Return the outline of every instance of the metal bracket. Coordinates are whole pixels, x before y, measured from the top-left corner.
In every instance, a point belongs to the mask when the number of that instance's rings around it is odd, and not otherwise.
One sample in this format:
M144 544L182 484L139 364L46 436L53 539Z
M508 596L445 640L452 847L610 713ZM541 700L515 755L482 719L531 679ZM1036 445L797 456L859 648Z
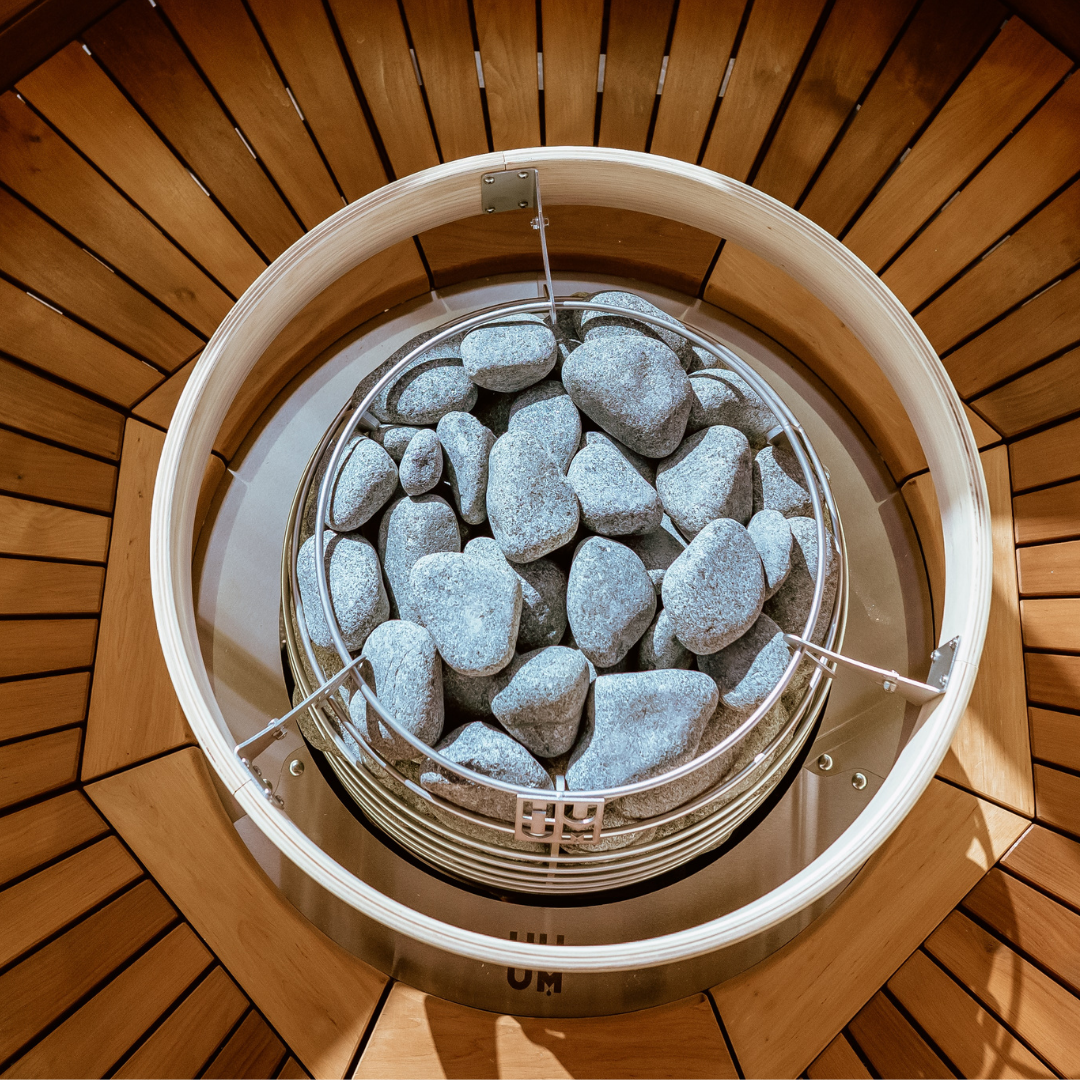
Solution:
M954 638L938 647L931 655L932 664L927 682L921 682L902 676L897 672L879 668L850 658L792 634L785 634L784 639L790 646L804 649L811 660L830 675L835 674L817 657L822 657L857 671L879 683L888 694L895 692L913 704L922 705L942 695L947 688L960 638Z
M548 843L555 845L592 845L600 842L605 800L599 798L575 802L570 799L546 799L542 796L518 794L515 821L515 837L518 841Z
M536 169L523 169L489 173L482 175L481 186L482 209L486 214L536 207Z

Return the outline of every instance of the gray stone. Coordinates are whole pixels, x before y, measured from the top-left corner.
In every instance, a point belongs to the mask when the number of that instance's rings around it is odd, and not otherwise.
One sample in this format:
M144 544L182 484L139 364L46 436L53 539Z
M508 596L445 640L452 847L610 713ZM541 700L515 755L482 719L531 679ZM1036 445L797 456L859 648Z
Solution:
M448 710L471 717L483 719L492 717L491 700L502 688L508 680L509 666L494 675L478 677L462 675L447 665L443 665L443 687L445 703Z
M656 616L646 631L638 646L638 661L637 665L640 670L687 669L692 666L694 657L676 637L673 623L667 612L662 609Z
M586 527L599 534L610 536L648 533L657 528L663 515L660 499L655 489L645 481L610 441L595 441L575 454L567 475L581 506L581 518Z
M423 627L408 621L392 620L377 626L365 642L362 653L372 664L375 691L381 705L406 730L428 745L433 745L442 733L444 714L442 678L442 667L433 638ZM424 755L390 729L360 693L355 692L349 704L353 721L370 739L373 747L391 760L418 760Z
M761 559L746 529L731 519L719 519L706 526L666 571L662 588L663 604L673 621L677 637L691 651L700 655L719 651L746 632L761 613L765 586Z
M777 593L766 602L765 611L785 632L803 636L812 605L818 566L818 549L817 526L813 518L793 517L788 520L794 541L789 575ZM821 609L810 639L819 643L824 640L831 617L831 609L835 599L838 579L838 564L830 537L825 552L826 581Z
M793 543L793 538L788 520L776 510L761 510L754 515L747 528L762 560L766 583L765 599L772 597L786 581L790 571Z
M511 661L518 634L521 609L521 588L518 578L509 565L501 566L492 559L469 553L438 552L418 559L410 573L409 586L417 621L430 632L445 663L463 675L483 676L495 674Z
M490 453L487 498L487 510L493 534L508 559L516 563L530 563L567 543L577 531L579 520L578 499L563 473L536 439L524 432L509 432L497 440Z
M690 377L690 385L694 396L687 425L687 432L694 432L711 426L722 425L739 430L746 436L752 450L757 451L766 445L768 432L780 422L759 395L740 375L728 370L709 370L698 372Z
M409 576L414 563L423 556L437 552L459 552L461 548L457 519L451 506L440 496L429 494L424 496L403 498L392 504L384 514L380 523L378 543L388 586L391 604L396 617L417 622L409 588Z
M554 785L546 770L525 748L512 738L491 725L480 722L472 722L451 732L437 744L436 750L452 761L497 780L523 788L552 790ZM516 799L513 794L484 786L474 781L458 776L442 766L431 765L421 773L420 782L425 789L458 805L489 817L511 822L516 818Z
M345 643L351 653L361 649L369 634L390 616L389 605L377 554L371 544L361 536L324 531L324 558L331 603ZM309 635L316 645L331 648L333 643L320 600L316 575L314 535L302 545L297 562L298 581Z
M580 346L581 342L575 339L558 340L557 347L558 354L557 359L557 368L560 372L570 354L578 347Z
M334 483L331 489L325 524L338 532L350 532L360 528L390 499L396 489L398 481L398 470L392 458L382 446L368 438L358 438L346 449Z
M659 528L641 536L628 536L624 542L642 561L648 572L651 579L659 592L667 568L686 550L687 542L678 532L668 515L663 515Z
M526 432L540 443L559 467L565 473L580 443L582 430L580 414L559 381L549 380L529 389L514 399L509 411L508 430L512 432Z
M398 473L402 488L409 496L418 496L426 493L436 486L441 478L443 466L443 449L435 432L427 428L419 430L408 444L401 458Z
M379 393L369 410L377 419L390 424L420 425L435 424L447 411L469 411L476 402L477 392L462 364L461 355L462 335L457 335L426 350ZM396 364L418 345L434 336L437 331L432 330L417 336L390 357L389 364Z
M575 404L600 427L638 453L653 458L665 457L677 448L683 436L693 397L687 377L674 353L660 341L637 334L612 336L608 335L586 342L572 353L562 369L563 382Z
M715 680L724 705L747 715L760 705L780 680L791 658L791 652L783 637L783 631L768 615L762 614L745 634L718 652L697 657L697 667Z
M522 314L507 316L495 324L484 325L469 332L462 341L461 354L465 369L472 381L481 387L502 392L511 392L523 389L546 377L555 365L557 352L554 334L537 315Z
M491 708L503 727L533 754L542 757L554 757L569 752L577 736L583 707L590 683L588 666L584 656L576 649L554 646L535 653L517 671L504 689L493 698Z
M752 469L750 452L746 437L733 427L715 426L690 435L674 453L658 465L656 485L665 510L681 533L692 539L710 522L720 518L731 518L744 525L750 520L752 509Z
M584 446L592 446L598 443L604 443L614 447L650 486L655 484L656 468L656 462L643 457L631 450L621 442L600 431L589 431L584 434Z
M497 437L505 434L508 428L510 410L515 400L513 395L487 391L481 397L472 414Z
M771 508L779 512L785 517L813 517L812 503L798 459L790 449L784 446L767 446L758 452L754 460L753 475L753 512Z
M470 524L478 524L486 519L486 498L488 479L488 458L495 441L494 434L469 413L454 411L439 419L436 431L446 455L447 477L456 499L461 517Z
M594 340L601 336L639 334L660 340L676 354L684 368L692 361L693 354L689 342L675 331L656 327L643 320L634 318L631 312L646 313L679 325L678 321L651 303L632 293L621 291L602 291L593 295L590 300L625 309L629 313L623 317L585 309L575 311L575 323L580 341Z
M640 558L624 545L603 537L592 537L582 542L576 550L569 576L567 592L567 615L577 647L599 668L615 665L625 657L652 621L657 605L655 589Z
M379 442L395 462L401 461L409 443L418 432L426 429L410 426L385 426L372 433L372 438Z
M727 365L712 353L707 350L697 346L691 346L691 357L688 372L692 374L697 371L708 370L726 369Z

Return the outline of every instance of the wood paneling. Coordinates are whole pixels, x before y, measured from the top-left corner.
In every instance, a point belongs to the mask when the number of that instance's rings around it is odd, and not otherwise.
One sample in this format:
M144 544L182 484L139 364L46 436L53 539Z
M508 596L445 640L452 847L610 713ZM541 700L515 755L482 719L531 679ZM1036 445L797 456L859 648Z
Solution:
M1029 711L1033 758L1059 765L1080 773L1080 716L1033 707Z
M641 151L645 150L648 131L656 100L658 84L668 32L674 7L673 0L610 0L604 81L598 145Z
M1072 62L1020 18L1012 18L945 104L913 148L845 237L845 244L876 272L938 207L945 203L982 161L995 149L1067 72Z
M593 145L597 100L598 69L604 10L603 0L541 0L543 36L545 125L546 145Z
M0 553L105 562L111 523L109 517L0 495Z
M935 779L912 811L829 910L787 945L760 964L718 986L712 992L738 1059L746 1076L794 1076L807 1067L848 1020L913 951L926 935L1024 831L1026 820Z
M483 70L493 150L501 150L541 145L537 62L536 7L534 0L474 0L473 6Z
M1074 350L976 400L973 406L1007 436L1012 436L1080 410L1080 348Z
M812 1080L870 1080L871 1075L845 1035L842 1033L837 1035L807 1069L805 1074Z
M1080 482L1074 482L1016 496L1012 502L1017 543L1027 544L1065 538L1080 534Z
M93 661L97 619L64 619L0 620L0 677L25 675L90 666Z
M16 494L74 504L95 510L108 511L112 509L117 472L116 466L45 444L19 434L0 429L0 487Z
M236 130L153 7L138 0L128 0L83 35L100 60L267 258L274 258L302 234L301 227L253 157Z
M1040 545L1032 547L1021 548L1017 553L1019 587L1021 595L1033 597L1046 596L1060 596L1066 594L1080 594L1080 541L1071 541L1065 543Z
M53 790L73 784L77 778L79 750L82 739L82 729L73 728L0 746L0 775L5 779L0 788L0 808L13 805Z
M680 0L650 152L690 162L696 162L711 118L745 6L745 0Z
M1080 657L1041 653L1026 653L1025 665L1029 698L1032 702L1064 708L1075 708L1080 696Z
M277 1080L310 1080L309 1075L297 1061L290 1055L282 1066L277 1075Z
M932 478L927 471L916 476L904 483L901 492L911 517L920 545L926 569L934 617L934 632L936 641L940 633L945 591L945 550L938 503Z
M396 177L400 178L437 164L439 159L426 111L409 52L409 47L396 0L329 0L331 9Z
M741 181L747 180L763 141L811 36L824 5L823 0L806 0L796 5L780 0L755 0L743 36L730 79L702 160L702 165Z
M1028 488L1055 483L1080 474L1080 420L1073 420L1012 443L1009 449L1014 491L1020 492Z
M5 816L0 831L0 885L7 882L106 832L108 827L81 792L71 791Z
M286 1054L286 1048L257 1012L251 1011L208 1066L202 1075L205 1080L227 1080L244 1077L258 1078L273 1076Z
M235 297L239 296L266 266L264 262L149 126L97 63L75 41L18 83L20 93L179 244Z
M104 574L103 567L79 564L48 562L24 559L0 559L0 615L95 613L99 610Z
M314 1075L343 1075L379 998L386 978L319 933L270 883L240 839L222 806L201 751L190 748L153 760L88 786L88 794L179 907L248 995Z
M858 0L838 0L832 9L754 181L756 187L792 206L796 203L890 47L913 6L912 0L881 0L869 6Z
M70 674L36 679L28 679L0 684L0 740L20 738L52 729L81 723L85 718L89 691L90 677L88 672L75 672Z
M860 1048L879 1076L895 1078L950 1078L955 1075L884 994L879 992L851 1020L848 1029Z
M1001 864L1013 873L1048 892L1075 909L1080 909L1080 844L1047 829L1035 825L1024 836L1020 842L1003 857Z
M1021 614L1025 647L1062 652L1080 652L1080 598L1068 597L1064 598L1028 599L1021 601Z
M433 997L398 982L393 987L354 1075L363 1078L393 1076L403 1078L478 1076L566 1078L588 1076L653 1077L736 1077L736 1072L707 999L703 994L645 1011L605 1017L572 1019L536 1019L483 1012Z
M163 428L167 428L184 389L198 359L198 355L176 372L152 393L132 409L134 416Z
M927 0L919 9L874 84L862 106L799 209L834 235L840 233L894 162L899 157L969 63L1000 26L1006 10L993 0Z
M1080 777L1040 764L1034 764L1034 773L1037 817L1041 821L1080 837Z

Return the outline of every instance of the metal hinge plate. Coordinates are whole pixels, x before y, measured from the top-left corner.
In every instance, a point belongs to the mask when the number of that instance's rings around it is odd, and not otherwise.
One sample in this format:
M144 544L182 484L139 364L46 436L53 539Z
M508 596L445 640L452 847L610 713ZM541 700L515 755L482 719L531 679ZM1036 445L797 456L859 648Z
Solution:
M536 180L537 176L535 168L534 169L509 170L484 174L481 181L482 208L485 213L494 213L519 209L534 208L536 204Z

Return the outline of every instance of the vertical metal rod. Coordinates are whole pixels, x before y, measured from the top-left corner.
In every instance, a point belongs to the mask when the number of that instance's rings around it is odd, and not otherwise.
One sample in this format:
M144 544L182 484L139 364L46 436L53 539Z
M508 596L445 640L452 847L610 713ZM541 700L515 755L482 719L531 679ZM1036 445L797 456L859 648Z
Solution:
M546 241L545 222L541 196L539 171L534 169L535 177L535 196L537 212L537 226L539 230L547 293L549 302L552 330L555 330L557 317L548 250Z

